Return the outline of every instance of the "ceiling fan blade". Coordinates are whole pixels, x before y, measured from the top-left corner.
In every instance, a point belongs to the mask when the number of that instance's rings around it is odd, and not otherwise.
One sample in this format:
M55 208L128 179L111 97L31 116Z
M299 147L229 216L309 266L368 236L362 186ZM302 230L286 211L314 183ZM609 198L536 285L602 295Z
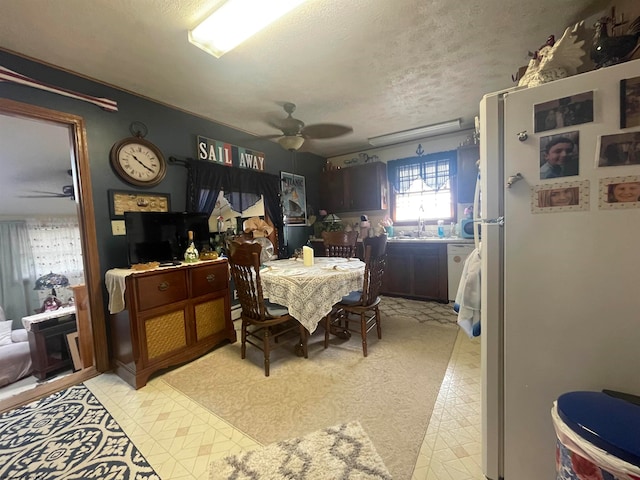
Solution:
M305 126L301 132L304 137L312 139L325 139L339 137L353 132L353 128L348 126L336 124L330 124L316 124Z

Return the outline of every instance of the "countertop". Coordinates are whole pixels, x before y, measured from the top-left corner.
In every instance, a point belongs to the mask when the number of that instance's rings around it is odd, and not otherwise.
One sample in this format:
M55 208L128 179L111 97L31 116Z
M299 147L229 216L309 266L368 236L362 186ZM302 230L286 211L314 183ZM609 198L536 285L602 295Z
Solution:
M457 244L474 244L474 239L469 239L457 237L447 237L443 238L435 237L423 237L419 238L415 237L388 237L388 243L441 243L450 244L448 243ZM323 240L315 237L312 241L317 242L322 242ZM358 242L362 241L359 237Z
M470 239L455 237L447 237L443 238L435 237L423 237L419 238L413 237L392 237L388 239L388 243L443 243L450 244L448 243L459 244L473 244L475 240Z

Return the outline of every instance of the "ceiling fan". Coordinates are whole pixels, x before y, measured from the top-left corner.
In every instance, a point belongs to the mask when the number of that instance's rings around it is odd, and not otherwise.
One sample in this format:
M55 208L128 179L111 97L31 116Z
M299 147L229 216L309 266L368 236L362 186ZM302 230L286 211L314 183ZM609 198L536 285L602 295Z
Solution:
M284 110L289 115L284 119L275 121L268 121L269 125L280 130L282 135L277 134L266 137L269 138L278 138L278 143L285 149L291 151L296 151L300 149L306 140L335 138L352 132L353 128L338 124L324 123L309 125L294 117L292 115L296 108L295 104L288 102L283 105Z
M73 185L64 185L60 193L43 191L33 191L38 195L21 195L20 198L69 198L73 200L75 199L75 194Z

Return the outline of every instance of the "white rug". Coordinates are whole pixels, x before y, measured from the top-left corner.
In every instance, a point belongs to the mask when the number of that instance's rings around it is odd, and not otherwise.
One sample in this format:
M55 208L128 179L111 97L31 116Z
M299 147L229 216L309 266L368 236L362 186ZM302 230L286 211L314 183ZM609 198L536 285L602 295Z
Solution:
M210 464L210 480L280 480L284 479L297 480L388 480L392 478L372 443L358 422L351 422L311 433L303 437L280 442L255 450L224 458Z

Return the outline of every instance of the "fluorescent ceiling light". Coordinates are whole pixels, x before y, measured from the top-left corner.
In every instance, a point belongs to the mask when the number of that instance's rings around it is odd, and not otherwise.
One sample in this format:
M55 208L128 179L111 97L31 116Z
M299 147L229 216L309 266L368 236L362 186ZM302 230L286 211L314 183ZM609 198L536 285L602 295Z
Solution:
M238 45L271 23L307 0L228 0L195 28L189 31L189 41L205 51L218 58Z
M410 130L407 130L379 136L370 138L368 140L370 145L375 146L383 146L400 143L423 138L461 130L461 119L457 119L447 122L430 125Z

